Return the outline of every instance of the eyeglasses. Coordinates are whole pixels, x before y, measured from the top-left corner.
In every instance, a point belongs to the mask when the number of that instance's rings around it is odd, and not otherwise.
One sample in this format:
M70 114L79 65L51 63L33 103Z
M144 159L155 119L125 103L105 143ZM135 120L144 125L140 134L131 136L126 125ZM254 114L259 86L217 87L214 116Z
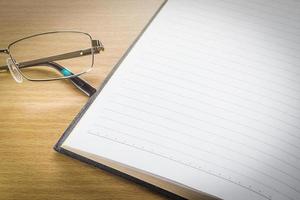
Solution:
M22 83L24 79L31 81L49 81L65 79L69 80L79 89L84 93L89 96L95 93L96 89L91 86L84 80L78 77L81 75L88 72L93 68L94 62L94 54L98 54L105 49L99 40L95 40L87 33L75 31L56 31L54 32L50 32L42 33L26 37L13 42L5 49L0 49L0 53L4 53L9 55L6 61L6 65L0 66L0 72L5 72L9 71L16 82Z

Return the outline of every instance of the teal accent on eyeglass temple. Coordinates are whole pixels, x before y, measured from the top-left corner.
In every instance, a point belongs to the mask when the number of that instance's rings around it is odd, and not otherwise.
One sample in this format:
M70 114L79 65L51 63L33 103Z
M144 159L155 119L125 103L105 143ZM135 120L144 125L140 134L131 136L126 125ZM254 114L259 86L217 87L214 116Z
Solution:
M69 76L73 74L68 70L66 69L62 69L61 72L64 76Z

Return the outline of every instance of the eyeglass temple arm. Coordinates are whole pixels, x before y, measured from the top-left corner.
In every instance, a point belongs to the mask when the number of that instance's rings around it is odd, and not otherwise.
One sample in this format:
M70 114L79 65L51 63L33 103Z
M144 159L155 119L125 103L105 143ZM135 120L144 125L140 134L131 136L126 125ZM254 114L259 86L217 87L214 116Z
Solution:
M84 80L80 78L77 76L78 77L74 77L67 79L69 80L81 91L85 94L90 97L91 96L96 92L96 91L97 90ZM19 67L22 68L26 68L40 66L48 66L53 68L58 71L63 75L65 76L69 76L74 75L71 71L65 68L57 63L53 62L44 62L46 63L41 63L34 65L23 65ZM5 66L0 66L0 71L7 71L9 67Z
M81 78L79 78L78 76L76 77L69 78L69 79L73 84L74 85L81 91L88 96L92 96L97 90L93 87L87 82ZM44 65L51 67L59 71L62 75L67 76L68 76L74 75L71 71L65 68L57 63L53 62L47 62L43 64ZM41 66L42 64L41 64L37 64L39 65L34 65L37 66ZM31 66L29 67L35 67L33 66Z
M19 63L19 66L29 66L38 64L43 63L49 62L62 60L67 59L84 56L89 55L93 53L99 53L102 51L104 51L104 48L102 44L99 40L92 40L92 48L87 49L83 50L76 51L63 54L38 59L25 62ZM0 69L1 71L1 66Z

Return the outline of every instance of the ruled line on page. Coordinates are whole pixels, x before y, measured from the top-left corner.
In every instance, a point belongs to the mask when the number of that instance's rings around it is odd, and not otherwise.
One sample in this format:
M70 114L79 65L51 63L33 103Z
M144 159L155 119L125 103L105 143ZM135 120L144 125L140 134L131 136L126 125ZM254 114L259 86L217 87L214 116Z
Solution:
M183 113L163 107L160 105L153 104L149 102L145 102L136 99L135 101L143 102L144 104L148 104L148 106L155 107L169 111L186 117L189 119L195 119L193 120L203 121L206 123L212 124L212 125L220 127L220 128L229 130L229 131L237 134L242 135L248 139L254 140L267 146L271 147L271 148L279 150L287 156L289 156L296 159L298 161L300 160L300 156L292 152L288 151L269 142L267 142L258 138L255 137L248 134L244 134L241 132L225 127L216 123L214 123L208 120L203 120L197 117L184 113ZM110 103L117 104L133 108L133 109L145 112L152 113L145 110L139 109L130 105L118 102L114 100ZM280 141L282 143L287 143L284 141L277 140ZM288 142L287 145L290 145ZM297 146L296 149L299 149ZM154 113L151 114L155 115Z
M247 30L254 31L252 32L264 33L270 36L270 37L279 38L292 42L296 43L300 43L297 39L299 39L300 35L300 34L297 35L293 32L285 32L285 34L289 34L292 36L297 37L295 38L289 37L285 37L278 34L273 34L277 32L272 31L264 32L261 30L254 29L256 28L252 26L260 26L262 30L263 28L265 28L271 30L278 30L277 28L267 27L261 25L263 24L244 22L246 23L241 23L239 24L239 28L243 28ZM206 10L201 7L202 6L196 6L196 4L193 8L191 5L188 9L192 11L189 16L205 17L206 18L210 20L214 20L218 22L224 23L228 25L231 25L229 24L233 22L228 20L228 18L235 21L235 22L240 18L235 18L232 16L230 16L230 12L226 13L223 18L218 17L217 18L215 14L213 18L211 14L211 10ZM186 12L187 11L181 8L183 7L177 9L178 16L182 19L186 19L186 21L196 21L195 18L190 18L185 15L181 14ZM206 12L205 11L209 11L205 14L201 14ZM284 29L279 29L279 30L284 31ZM206 15L210 14L210 16ZM203 11L201 12L198 11Z
M300 150L300 146L295 145L300 143L300 136L284 130L278 127L276 127L272 124L269 124L261 120L245 115L242 113L236 112L233 110L227 109L227 108L215 105L208 102L203 101L200 99L197 100L182 96L181 97L179 93L176 97L176 100L178 101L174 101L175 97L174 95L174 99L169 99L162 96L150 94L143 91L127 87L123 85L119 88L127 89L129 91L134 92L138 95L148 96L152 98L159 98L173 103L184 107L189 109L193 109L198 111L201 112L205 113L208 111L201 110L195 106L185 105L180 103L180 99L177 98L183 97L181 98L184 99L182 100L187 99L194 101L195 104L200 103L210 107L214 107L229 113L234 113L234 114L251 120L262 124L268 127L286 134L291 138L285 138L287 137L285 134L284 138L279 137L274 134L273 135L269 133L261 132L273 138L275 138L281 141L287 142L287 144L292 146ZM125 94L119 93L118 92L117 97L118 95L123 96L129 98L132 98ZM285 139L291 139L292 141L296 140L295 144L290 143ZM299 127L294 127L298 130L299 132ZM211 112L206 114L211 115ZM242 124L238 122L239 125L242 125ZM258 131L262 131L257 129L256 129ZM244 124L243 124L244 127L246 125ZM137 100L139 99L134 99Z
M248 55L243 54L234 52L234 49L230 50L226 49L226 51L222 49L217 48L216 45L207 45L207 41L203 42L192 40L189 41L189 37L181 38L185 40L185 43L178 43L179 39L178 36L174 36L170 35L169 38L173 38L173 43L172 45L176 44L177 48L173 47L175 51L184 50L190 48L197 48L197 53L202 53L208 55L214 55L215 59L220 58L225 61L230 61L234 63L240 64L244 66L253 67L259 71L263 71L266 72L271 73L277 76L282 76L280 73L276 72L269 71L259 68L253 64L260 66L264 66L264 68L268 67L274 70L288 72L290 73L287 75L293 75L300 76L297 60L292 62L292 63L280 61L280 64L275 64L268 62L270 60L265 61L261 59L256 59ZM152 46L158 48L152 48L155 49L165 47L170 47L170 45L164 44L161 38L158 35L153 42ZM211 53L207 51L200 49L205 47L210 48L214 48L215 52ZM243 59L244 63L240 61L230 58L233 56L238 57L241 59ZM293 68L298 71L291 71L287 68L287 63ZM295 82L299 82L299 79L291 79L291 77L283 77L289 79ZM286 67L282 67L279 65L283 63ZM222 55L221 53L217 54L221 50L222 50ZM279 59L271 59L274 61ZM244 62L248 60L248 64ZM228 56L233 53L234 55ZM187 44L190 45L191 46L187 46ZM257 54L257 56L259 55L261 54Z
M246 1L242 2L244 3L242 5L239 1L225 0L227 1L221 0L222 1L225 3L226 2L230 2L230 4L232 3L236 5L242 6L250 10L254 9L256 12L257 10L259 15L266 14L270 16L271 17L277 17L284 20L288 21L292 21L298 24L299 26L300 19L295 16L293 17L286 14L292 14L290 13L295 10L291 9L288 9L284 10L286 3L287 5L288 3L286 0L284 5L283 3L282 5L282 1L279 5L278 3L280 3L274 0L273 0L269 2L263 1L253 1L254 3L251 2L250 4ZM280 6L281 9L278 9L278 7L274 6L276 3ZM299 4L298 6L300 9L300 4L298 3ZM295 4L292 5L295 6Z
M222 90L220 88L216 88L206 84L199 84L197 85L203 88L208 88L212 90L215 90L219 92L224 93L228 95L236 97L246 102L250 102L257 105L261 105L263 107L269 108L269 109L277 111L281 114L284 115L289 115L287 116L297 119L295 120L299 120L300 118L300 116L295 115L291 113L273 106L262 103L256 100L249 99L237 94ZM162 83L166 85L171 85L175 86L179 88L188 90L191 92L197 93L201 93L201 90L198 90L194 88L187 88L181 85L170 81L158 79L154 77L140 73L132 72L131 74L138 76L148 80L148 81L152 80L156 81L160 81ZM182 78L180 78L184 80L186 79Z
M232 49L226 49L226 53L224 50L223 52L228 54L234 52L232 51L240 50L240 52L235 52L234 56L239 56L242 58L251 58L251 62L254 62L260 64L266 64L273 67L273 68L277 69L277 68L284 71L296 73L298 75L300 74L299 69L295 65L299 64L297 62L300 58L298 54L300 51L299 49L293 49L290 47L284 50L291 50L295 55L288 54L282 49L279 51L272 47L272 49L268 49L267 47L256 45L254 45L255 43L248 41L252 44L245 46L246 40L239 44L233 43L237 38L236 34L231 36L235 38L232 38L230 42L230 37L226 35L226 40L222 43L227 42L229 45L231 41L231 43L235 45ZM191 47L196 47L195 44L200 45L204 47L213 47L218 51L218 45L216 41L220 40L225 37L218 30L211 30L202 33L201 39L196 37L192 32L187 35L183 37L177 32L180 31L180 27L172 27L170 21L170 25L166 25L166 27L170 27L170 30L176 32L169 36L170 40L172 37L173 44L184 47L189 47L188 45L192 45ZM248 49L246 49L250 47L255 48L255 52L249 52L252 53L257 53L254 55L258 56L258 55L271 58L273 62L277 61L279 64L276 65L272 63L267 63L260 59L256 59L252 56L244 53L249 53ZM160 42L159 45L164 46L167 44L161 43L161 39L159 35L155 34L154 33L155 37L154 44ZM214 34L214 38L204 33L210 34ZM288 67L295 71L292 71L285 69ZM285 64L285 68L279 65L280 64ZM184 39L185 43L181 43L182 39ZM201 51L202 53L201 48L196 49ZM248 37L246 38L251 38L254 36ZM206 50L202 52L207 53ZM203 29L202 27L198 29ZM223 58L226 60L226 57ZM282 46L279 47L282 48Z
M183 51L179 48L177 49L173 49L173 51L177 53L182 55L178 58L176 58L176 62L178 62L178 64L183 64L180 66L184 66L190 68L197 69L201 68L201 69L213 72L218 74L222 74L226 75L226 76L234 79L241 80L241 79L230 74L225 74L224 68L225 69L231 70L233 71L244 77L247 76L255 78L258 81L264 81L264 83L270 83L274 85L273 87L280 87L283 89L287 89L295 92L300 93L300 89L293 87L291 87L291 84L287 84L286 82L278 82L275 80L269 77L270 78L263 76L266 74L261 74L253 72L254 73L250 73L244 69L241 69L216 62L215 59L209 58L204 58L201 54L201 57L197 57L193 55L189 55L188 59L196 61L200 61L204 63L200 65L196 65L186 60L184 55L183 57ZM157 64L171 65L171 63L175 63L171 56L165 55L159 55L155 52L151 51L147 51L147 56L143 56L143 60L144 60L150 63ZM151 55L152 56L160 56L161 61L154 60L148 57ZM289 83L299 83L297 82L295 81L291 79ZM251 84L258 85L260 85L259 84L255 82ZM287 81L286 77L283 81ZM222 68L223 70L224 71L220 72ZM278 78L278 76L275 77ZM299 82L300 85L300 80Z
M173 157L169 157L168 155L164 155L157 153L152 149L150 150L146 149L142 146L139 146L135 144L130 144L123 140L123 141L118 140L118 138L112 138L108 135L101 135L101 133L100 132L92 133L94 132L89 132L89 134L99 137L101 137L110 140L114 142L118 142L118 143L132 147L149 153L154 154L160 157L173 161L178 163L195 169L206 173L217 177L225 180L231 183L236 184L246 189L256 193L261 196L267 199L272 200L272 199L271 195L267 194L263 191L259 189L256 189L252 186L247 185L243 185L240 181L234 180L231 177L225 178L220 173L216 172L212 172L211 170L207 170L203 169L202 168L201 166L197 166L192 163L186 163L179 160ZM295 200L295 199L288 197L291 200ZM281 195L285 196L287 195L283 194Z
M196 28L206 33L214 34L215 37L220 39L226 37L226 41L243 41L246 43L250 43L249 46L257 47L260 49L261 48L268 51L280 53L275 47L279 45L281 49L287 50L290 52L282 52L281 51L282 55L286 55L297 58L297 53L300 49L297 45L293 43L289 44L285 41L282 41L277 39L267 38L263 38L264 34L256 34L256 35L242 32L242 30L238 29L233 33L228 30L228 26L220 24L216 27L211 27L203 26L203 23L208 23L204 18L198 18L196 22L186 21L182 19L177 20L173 19L168 20L168 23L164 26L175 32L170 37L178 36L180 34L174 31L180 31L180 27L186 26L189 28ZM203 34L200 38L209 38L208 35ZM173 26L171 25L176 22L180 26ZM191 36L195 36L195 32L190 32ZM238 44L242 46L247 44ZM223 28L224 32L220 32ZM263 40L266 43L262 43ZM268 46L265 46L267 42ZM187 39L189 37L186 35Z
M273 176L267 173L269 172L264 172L254 167L252 167L244 163L242 163L227 156L218 155L218 154L208 150L201 148L201 146L193 146L192 144L183 142L184 141L174 139L174 137L167 136L162 134L141 128L121 121L117 121L116 119L113 119L103 115L98 115L98 119L102 121L105 120L109 120L110 122L114 122L115 125L121 124L125 127L129 127L135 129L140 132L146 133L156 137L161 137L156 141L163 141L160 139L165 139L167 143L174 142L178 144L179 145L184 145L187 149L191 148L195 150L201 151L218 157L229 161L250 169L260 174L276 181L298 192L300 191L294 187L296 186L291 186L290 183L291 179L295 181L299 184L299 179L290 174L288 174L281 170L269 165L266 162L265 165L268 166L271 170L275 170L280 173L289 177L289 182L287 182L288 183L282 181L277 177L271 177ZM249 158L259 162L263 162L264 161L259 161L256 159L245 154L241 154L241 152L237 152L236 150L230 149L228 147L220 145L220 144L209 142L211 141L206 141L198 137L195 137L187 133L184 133L184 135L205 143L209 143L221 148L224 150L228 150L235 153ZM102 128L96 124L92 128L97 127ZM174 133L178 133L179 132L173 129ZM213 161L208 161L211 162Z
M285 17L285 15L288 20L290 17L291 16L285 14L289 13L294 12L295 15L296 13L294 7L296 2L297 3L299 4L298 6L300 7L300 5L299 2L296 0L292 0L292 2L285 1L284 4L283 4L281 0L277 1L276 0L266 1L255 0L252 2L256 3L254 5L260 6L260 8L265 8L264 10L260 10L263 12L268 11L268 8L272 8L272 12L274 8L280 11L285 11L282 16ZM298 18L291 18L297 22L300 22L300 19ZM245 1L244 3L246 3ZM279 8L281 9L278 9Z
M192 86L199 87L199 86L203 87L207 87L211 89L221 91L221 92L231 94L231 95L242 99L248 101L252 101L259 104L259 101L257 100L250 99L246 98L241 95L238 95L234 93L225 91L220 89L221 88L214 87L210 85L206 85L202 83L197 82L190 80L187 79L183 77L174 76L169 74L168 76L173 77L171 78L177 79L182 81L186 81L193 84ZM135 72L133 72L131 73L139 76L146 77L149 79L157 80L158 81L162 81L162 80L151 77L148 76L143 73ZM277 102L279 103L287 107L291 110L295 110L296 111L300 109L295 107L290 105L291 104L285 104L287 103L280 101L282 102ZM280 111L283 113L287 113L284 110L279 108L274 107L272 108ZM289 115L294 117L296 118L300 118L300 117L294 114L290 114L289 112ZM159 72L160 74L165 75L167 74L160 72ZM261 103L262 105L266 105L267 104ZM172 84L172 82L169 83ZM241 88L240 91L242 91ZM274 101L276 102L278 101ZM271 105L270 107L272 107Z
M284 169L279 169L278 167L271 165L263 160L261 160L252 156L242 152L243 151L238 151L234 149L229 146L225 146L224 144L212 141L209 140L204 138L201 134L195 135L187 131L177 130L171 127L151 121L151 125L162 129L171 132L180 134L186 136L190 137L193 140L199 141L203 143L208 143L226 150L237 154L241 156L244 156L252 160L262 163L269 168L287 176L297 181L299 183L300 179L296 177L292 174L289 174L283 170L290 167L295 169L300 170L298 167L298 169L288 163L277 157L273 155L268 154L261 150L247 144L235 141L225 136L221 136L221 137L235 145L239 145L241 147L247 147L248 150L252 151L256 151L267 156L269 156L273 159L277 160L285 164L281 167ZM117 120L120 115L122 118L129 119L140 122L146 124L150 122L128 114L121 113L112 109L106 109L106 110L113 113L116 118L117 119L112 119L105 116L99 115L98 117L104 118L125 125L129 127L137 127L133 125L131 125L120 120L118 122ZM211 135L216 135L214 136L218 137L220 136L212 132L204 131ZM162 134L158 133L152 131L152 133L157 135L161 135ZM192 146L182 143L183 144L188 148ZM167 136L164 137L171 138L173 137ZM197 129L197 130L202 131L201 129ZM142 128L143 131L146 128Z
M213 82L220 85L222 84L223 88L226 88L223 86L228 86L229 88L233 88L236 92L237 93L244 93L252 95L257 99L259 97L266 100L267 102L271 103L273 102L279 104L280 106L284 106L287 107L292 110L299 110L300 108L297 103L300 103L299 99L291 99L289 103L288 98L288 96L284 96L283 100L278 98L280 97L273 97L270 95L263 94L262 92L257 92L257 90L246 89L245 90L243 86L235 86L238 84L231 84L221 80L221 81L215 78L211 78L207 76L193 73L189 73L190 76L188 79L184 74L180 76L175 74L176 75L170 74L169 76L175 79L183 80L184 79L186 80L194 86L197 87L197 85L201 85L203 82L203 80L207 80L207 83L212 82ZM154 67L148 67L148 65L144 65L143 70L147 72L153 72L160 75L165 75L168 73L161 70L158 70ZM180 73L188 73L183 71L179 69L172 68L172 70L177 71L175 70L182 72ZM201 82L200 83L199 78L201 78ZM213 87L217 88L219 87L215 86ZM194 78L190 77L194 76Z
M191 4L194 4L199 10L197 11L204 11L200 8L207 6L206 3L209 3L209 7L210 6L214 8L219 8L228 11L226 14L226 18L228 16L233 19L240 18L242 17L246 22L252 22L251 26L252 25L262 25L259 23L262 23L266 21L267 21L271 24L262 24L273 30L285 31L288 33L297 34L300 29L299 24L299 20L291 19L287 20L286 21L284 16L276 16L276 9L272 12L262 12L260 11L256 13L257 9L251 8L244 3L242 4L236 1L224 0L212 1L206 2L208 1L195 0L197 1L191 1ZM241 10L239 6L243 5L243 10ZM285 23L279 20L283 20L287 22L289 23ZM253 24L253 19L257 20ZM291 22L296 22L295 24L291 24ZM255 4L250 4L253 5ZM292 25L297 25L295 26Z
M146 141L150 143L151 144L158 145L160 149L161 148L170 149L175 154L179 153L197 160L201 160L202 162L209 163L216 166L232 172L248 178L250 178L248 176L241 171L238 171L224 167L225 165L220 166L212 161L208 160L204 160L196 154L192 154L183 150L178 150L178 148L170 147L172 146L167 146L162 143L160 139L156 140L152 140L147 137L137 136L127 132L122 131L121 134L124 134L128 136L133 137L142 141ZM289 184L267 173L243 163L226 156L219 155L211 151L206 150L195 146L191 146L190 144L186 144L187 147L195 149L199 152L200 151L208 154L212 156L218 157L218 159L221 159L226 160L241 166L249 169L259 174L275 181L284 186L289 188L300 194L300 192L296 187ZM136 129L141 132L153 135L157 137L158 136L165 139L163 136L157 133L135 127L125 123L125 127L130 127ZM184 145L184 143L173 138L169 137L167 137L167 143L176 141L175 142L179 144ZM103 128L118 132L118 130L116 130L110 127L98 126L96 124L92 127L95 128L99 127L101 131L102 127ZM107 120L117 122L117 124L116 125L121 123L111 119L110 119L104 116L103 116L99 119L102 120ZM255 179L251 178L254 182L261 183L260 181ZM271 186L266 186L269 187Z
M214 68L207 69L200 66L197 66L193 64L177 61L175 61L179 63L186 64L184 69L183 67L179 67L174 64L169 63L172 61L168 62L166 62L168 63L147 59L147 58L144 60L150 61L146 64L139 62L134 63L139 66L143 65L147 68L144 69L154 70L153 71L161 73L165 73L160 69L165 69L163 68L167 67L172 70L175 70L180 72L185 73L191 76L196 76L196 78L202 77L212 80L210 76L207 76L211 73L224 77L225 77L230 80L234 80L241 83L242 84L246 84L247 88L250 88L248 89L242 88L243 90L251 92L252 87L256 87L258 89L262 89L266 91L264 92L270 92L295 100L300 103L300 91L296 91L295 95L287 93L283 91L278 90L266 87L266 86L256 83L248 82L247 80L243 80L237 77L232 76L227 74L223 72L219 72L213 69ZM223 81L219 81L218 78L214 78L216 82L220 82L227 85L231 86L231 84L235 86L235 85L239 85L237 84ZM199 69L201 69L201 71L206 71L208 72L206 76L203 73L199 73ZM159 65L164 66L159 69L157 69L158 64ZM196 71L192 71L191 68L195 69L197 67ZM286 88L284 89L288 89L290 88Z
M241 108L245 111L250 111L254 115L251 116L255 116L254 114L261 114L262 115L268 118L274 119L277 123L285 124L286 125L298 129L299 127L284 120L257 109L256 109L252 107L248 107L245 105L230 101L224 98L221 98L215 95L214 96L210 94L203 91L197 91L198 96L199 95L205 95L206 98L210 98L212 100L217 100L231 105L241 109ZM148 88L170 94L174 95L174 99L176 97L186 98L194 102L201 102L200 98L193 97L190 95L186 95L188 94L183 95L180 93L164 89L165 88L159 88L154 86L150 84L146 84L143 82L127 78L122 81L124 82L128 82L123 84L133 84L142 85ZM136 88L130 88L130 90L134 90ZM195 92L190 90L187 92ZM212 106L216 106L215 104L211 104ZM237 112L235 113L242 114L238 112ZM188 89L186 88L181 88L184 89ZM245 114L245 116L249 116L247 115Z
M167 155L163 154L160 152L156 153L154 149L147 149L143 146L139 146L139 144L135 143L135 144L125 141L120 140L120 138L116 137L112 137L112 136L108 134L104 134L96 130L91 130L87 133L95 136L100 137L111 140L114 142L117 142L137 149L143 151L157 155L157 156L165 158L176 162L195 169L218 177L225 180L243 187L264 197L271 200L271 196L260 189L255 189L254 190L255 186L243 184L241 181L235 180L234 181L232 177L226 177L221 174L223 173L218 172L214 172L211 170L205 169L201 166L193 164L190 162L186 162L178 159L172 156ZM296 200L287 194L281 192L277 189L271 186L269 186L262 182L258 180L253 180L253 178L246 175L241 174L235 171L233 171L233 172L238 175L243 176L265 187L270 189L287 198L291 200ZM107 127L102 126L102 128L107 129L114 132L119 132L120 134L124 134L128 136L130 136L130 134L126 133ZM223 166L216 166L229 171L231 171L231 169L222 167ZM203 162L208 163L212 164L208 161ZM203 160L204 159L198 158L199 159Z
M191 83L197 84L201 84L201 82L203 78L210 82L216 82L214 83L225 85L240 91L250 93L273 101L294 109L300 109L300 97L299 97L295 95L293 96L285 94L282 94L282 92L278 92L276 93L282 96L280 98L271 96L266 94L267 91L254 90L250 87L252 87L256 86L248 83L247 87L244 86L239 84L232 83L232 79L227 79L231 81L231 82L229 81L225 82L225 80L215 78L206 73L201 73L204 71L198 72L197 73L197 77L195 73L189 73L191 80L187 80ZM152 65L148 63L146 64L141 64L144 65L142 68L135 68L138 70L146 70L157 73L158 74L167 75L170 77L177 79L183 79L186 77L184 76L179 76L178 74L174 73L168 73L171 71L169 70L183 72L189 74L188 70L185 70L181 67L174 67L174 65L167 64L163 63L161 64L166 65L170 67L164 71L162 71L163 67L161 68L157 68L157 66L153 64L154 65ZM283 99L283 98L288 99L289 97L291 101L294 101L292 103ZM136 63L136 65L140 65L140 63ZM264 89L264 86L261 87ZM193 80L192 78L191 76L193 76Z
M174 31L175 33L168 35L168 39L172 40L172 44L165 44L162 40L161 36L154 33L152 37L156 37L155 38L152 45L159 48L162 47L167 47L171 48L176 51L184 50L188 48L197 48L197 52L207 55L212 55L216 58L222 58L225 62L226 60L230 61L234 63L241 64L246 67L253 67L257 70L262 71L273 74L274 72L261 69L254 65L250 65L245 62L243 63L235 60L229 56L226 56L230 53L234 53L233 55L237 57L243 57L248 60L243 61L251 61L250 64L253 62L259 65L266 65L265 67L273 66L271 69L284 71L299 74L299 68L297 67L298 61L291 62L290 65L286 66L288 61L286 62L280 62L285 65L285 66L275 65L269 62L269 64L261 60L263 59L256 60L252 57L242 54L238 52L228 52L228 49L224 50L216 48L216 43L212 45L208 45L206 41L200 40L204 38L195 38L196 36L190 38L190 33L184 37L181 37L177 35L178 29L171 27L169 29ZM202 47L214 47L214 52L208 52L202 49ZM287 68L288 67L292 68L298 71L289 71ZM217 54L216 52L220 51L222 50L222 54ZM275 76L280 76L281 74L276 73ZM207 33L214 34L211 30ZM193 56L196 52L191 52ZM175 44L178 48L174 48ZM151 49L146 49L144 50L148 51ZM186 42L182 42L183 39ZM257 48L258 51L261 48ZM284 52L281 52L282 56ZM275 58L276 61L279 58ZM298 79L293 81L299 81ZM154 50L158 48L153 48ZM293 51L298 52L299 51ZM227 34L226 37L227 39ZM283 77L286 78L288 77Z
M247 148L247 150L249 150L257 152L257 153L265 155L273 159L283 163L285 164L285 167L290 167L297 170L298 171L300 171L300 168L295 165L291 164L291 163L276 156L259 149L254 145L253 146L248 143L238 141L229 137L215 133L211 131L205 130L198 126L194 126L190 124L187 124L183 122L180 122L176 120L160 116L157 116L166 119L175 123L181 123L186 126L195 130L199 131L199 136L192 136L199 139L201 137L205 135L201 134L204 132L210 135L212 135L216 138L221 138L224 140L228 141L232 144ZM103 109L118 115L125 116L132 119L138 119L136 120L147 122L147 121L141 119L131 115L116 111L116 110L108 108ZM165 129L172 129L169 127L164 126L166 125L161 124L151 121L151 125L154 125L158 127L162 127ZM191 134L186 134L189 135Z
M243 133L226 127L218 125L217 123L213 123L207 120L203 120L199 119L199 118L184 114L185 113L178 113L178 112L173 110L173 111L167 108L162 108L161 106L155 105L156 106L163 109L185 116L189 117L196 120L211 124L215 126L217 126L223 129L223 130L227 130L231 132L236 134L241 135L249 139L253 140L262 144L270 147L275 150L277 149L278 150L285 154L286 156L290 156L298 161L299 160L299 156L290 152L286 151L286 150L272 144L264 141L258 138L256 138L252 136L243 134ZM164 119L174 121L174 120L167 117L166 116L158 115L152 112L142 109L137 108L131 105L125 104L123 102L121 103L114 100L110 103L121 105L132 109L149 114L151 114L155 116L160 117ZM179 123L184 123L182 122L176 121ZM186 125L191 126L190 124L186 124Z

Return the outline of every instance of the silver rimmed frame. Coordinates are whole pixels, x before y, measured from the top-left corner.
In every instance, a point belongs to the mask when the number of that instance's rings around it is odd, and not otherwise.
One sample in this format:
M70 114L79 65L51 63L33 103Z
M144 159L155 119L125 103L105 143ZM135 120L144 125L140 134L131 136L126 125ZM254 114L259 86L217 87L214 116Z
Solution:
M25 37L21 39L15 41L9 44L7 49L2 49L1 52L4 53L8 54L20 74L26 79L30 81L49 81L56 80L67 79L79 76L90 71L93 68L94 64L94 54L100 53L100 52L104 50L104 48L102 44L99 40L93 40L90 34L84 32L76 31L51 31L53 32L49 32L41 33ZM10 48L15 44L21 41L38 36L50 34L55 34L58 33L75 33L87 35L90 40L91 46L91 48L87 49L70 52L58 55L28 61L20 63L17 63L15 59L13 57L10 52ZM79 73L55 78L39 79L35 79L28 77L19 69L33 66L40 64L49 63L56 61L67 59L74 58L82 56L87 56L85 55L89 55L92 57L91 66L84 71ZM5 70L7 70L7 66L0 66L0 71Z

